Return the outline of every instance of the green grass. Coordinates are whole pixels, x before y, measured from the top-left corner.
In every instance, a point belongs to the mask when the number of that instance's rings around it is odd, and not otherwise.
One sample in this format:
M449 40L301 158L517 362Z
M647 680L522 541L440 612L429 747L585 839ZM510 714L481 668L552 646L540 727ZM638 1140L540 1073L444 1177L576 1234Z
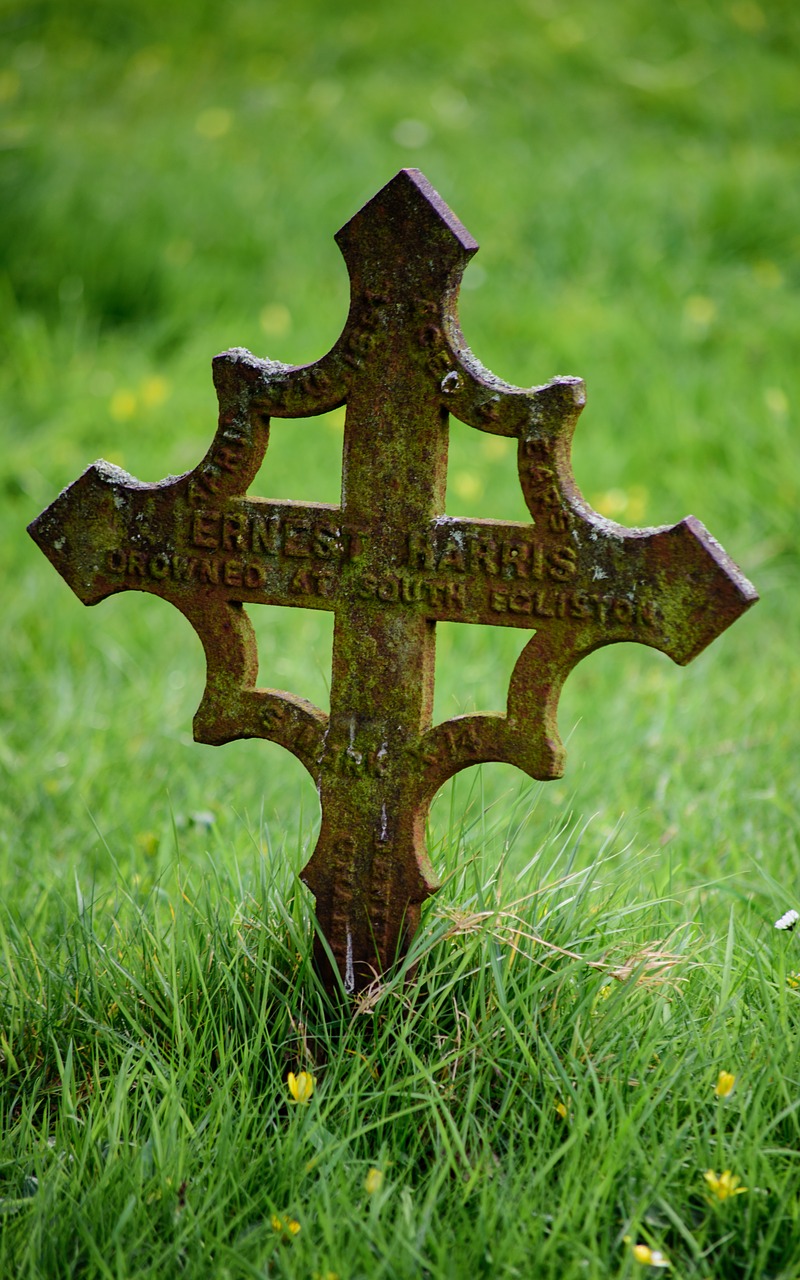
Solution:
M4 584L0 678L0 1277L400 1277L645 1275L624 1237L667 1253L676 1277L800 1276L796 941L771 929L799 886L800 470L797 459L800 209L796 164L798 9L780 0L600 6L589 0L348 4L65 4L9 1L0 14L0 573ZM329 1007L309 966L312 906L296 877L314 846L317 796L296 761L270 743L201 748L189 736L205 673L195 633L163 602L133 593L84 611L23 532L27 523L94 458L103 455L148 481L192 467L204 453L217 420L209 358L232 344L293 362L316 359L338 336L348 292L332 233L403 164L420 166L483 246L465 279L461 322L476 355L498 374L525 386L564 372L585 377L589 399L575 439L574 471L587 498L625 523L671 523L690 511L703 520L757 584L762 602L686 670L633 645L604 649L577 668L563 693L559 723L569 751L564 780L535 786L504 765L460 775L434 802L429 843L445 886L424 915L413 982L394 976L369 1008ZM519 639L508 631L448 625L438 628L436 717L502 706ZM331 620L310 611L254 609L264 681L326 703ZM277 422L256 493L336 502L342 421L335 416L306 428ZM498 441L452 424L448 512L525 519L512 454ZM703 1172L737 1174L748 1192L710 1206ZM311 1070L316 1090L307 1107L289 1103L287 1071ZM713 1098L720 1069L737 1074L731 1099ZM297 1235L273 1229L273 1215L300 1223ZM363 1186L372 1167L384 1174L378 1192Z
M475 857L465 863L463 840L444 857L458 868L417 939L413 984L402 973L355 1009L329 1007L308 966L310 920L289 878L252 861L246 891L237 867L195 882L181 870L147 894L120 879L113 896L59 903L45 891L24 921L5 919L1 940L10 978L4 1029L2 1274L129 1276L163 1272L193 1276L428 1275L630 1275L635 1265L623 1236L667 1250L679 1275L796 1275L800 1262L797 1215L797 994L785 981L787 938L772 938L747 905L731 913L728 943L706 936L701 905L689 924L678 901L648 899L609 847L592 869L578 870L580 837L564 829L550 833L520 876L480 882ZM735 1169L747 1194L710 1205L702 1174ZM317 1085L310 1104L294 1106L284 1080L289 1069L312 1071ZM737 1089L726 1102L714 1100L716 1072L735 1066ZM364 1189L371 1168L384 1175L377 1192ZM517 823L516 841L528 843L531 829ZM301 1226L293 1237L279 1227L284 1218Z

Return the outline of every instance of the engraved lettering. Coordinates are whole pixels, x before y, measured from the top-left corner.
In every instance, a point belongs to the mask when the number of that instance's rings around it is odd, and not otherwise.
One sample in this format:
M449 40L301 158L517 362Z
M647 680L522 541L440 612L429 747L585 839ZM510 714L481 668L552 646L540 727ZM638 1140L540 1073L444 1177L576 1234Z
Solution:
M447 587L450 607L462 609L466 607L466 590L465 583L461 582L450 582Z
M163 579L169 576L170 572L170 561L168 556L162 552L150 558L149 567L150 576L157 580Z
M324 767L335 774L362 777L366 776L381 777L387 772L388 754L384 745L377 748L373 746L367 747L351 744L346 747L329 747L324 760Z
M570 522L568 513L562 508L561 510L554 510L550 512L548 523L549 527L552 532L560 533L567 532L569 528Z
M207 493L212 496L216 495L221 487L222 478L219 473L212 464L204 470L201 481Z
M296 731L295 741L300 751L304 753L309 752L318 745L318 737L313 728L309 725L305 723L301 723L301 725Z
M531 598L529 593L525 591L519 591L508 595L508 608L510 612L521 614L530 613L532 606Z
M328 558L336 552L341 550L341 546L338 540L339 535L338 530L334 525L328 522L324 522L315 528L312 546L312 552L314 556L321 558Z
M252 519L251 528L251 548L254 554L261 553L274 556L278 551L279 517L268 517L256 516Z
M523 455L528 459L534 458L539 455L550 456L552 452L552 441L546 438L537 436L532 436L524 438L523 445Z
M634 607L630 600L623 598L616 598L613 602L613 613L616 620L623 625L627 625L633 622L634 614Z
M644 602L640 607L640 615L642 620L646 625L654 627L657 626L659 621L657 609L653 602Z
M437 325L431 323L424 326L418 333L418 340L420 345L424 347L436 347L441 341L441 333Z
M109 570L116 573L124 573L127 565L127 558L126 553L118 549L109 551L107 559Z
M352 352L358 357L363 359L374 346L376 338L375 333L362 321L362 325L352 330L349 341L349 346Z
M193 579L197 561L193 558L175 555L172 559L172 570L173 578L177 581L189 581Z
M296 521L286 524L284 531L283 551L286 556L295 557L306 557L311 554L310 543L310 525L308 521Z
M588 602L588 598L585 592L580 591L573 593L570 608L570 616L579 619L587 619L591 617L591 613Z
M425 535L412 532L408 536L408 562L411 567L430 571L434 569L434 559L433 550Z
M212 559L204 559L199 562L199 581L214 585L219 585L219 565L217 561Z
M533 549L533 562L532 577L536 580L540 580L544 577L545 559L544 550L542 546L537 543Z
M457 537L453 536L448 539L440 558L438 568L451 568L463 572L466 570L466 559L463 546Z
M300 569L295 575L290 585L290 589L293 593L306 594L314 594L314 590L308 570Z
M597 612L598 619L601 625L605 625L608 607L610 602L608 597L603 597L593 593L590 597L594 604Z
M551 561L549 567L549 573L550 577L559 581L564 581L574 576L577 571L577 553L573 547L567 545L553 549L551 553Z
M498 613L505 612L508 606L508 598L507 593L495 590L492 590L490 594L490 606L493 611Z
M401 578L401 589L403 602L408 604L420 602L423 597L423 583L421 579L405 578Z
M219 513L200 510L194 512L192 527L192 541L195 546L206 548L216 549L219 544L219 536L217 530L220 519Z
M236 514L227 514L223 516L222 527L222 548L227 551L234 551L244 546L245 538L246 521L244 516Z
M496 422L499 416L499 408L494 398L480 404L477 411L482 420L489 422Z
M241 444L238 450L228 445L223 445L215 450L214 457L215 462L224 470L233 473L237 471L241 463Z
M528 578L530 574L530 548L527 544L519 542L503 542L502 547L502 564L504 570L512 569L517 577Z
M136 551L130 551L128 555L128 573L136 573L141 576L145 576L147 565L146 557L143 553Z
M549 592L542 590L536 591L535 608L535 613L537 617L551 618L555 616L554 610L549 606Z
M480 539L473 544L471 561L474 568L482 570L489 575L497 575L499 571L499 565L497 557L497 543L490 539Z
M324 393L330 387L331 381L330 375L322 370L317 364L312 369L308 380L314 392L319 393Z
M383 746L376 750L372 750L367 753L366 758L369 771L376 776L381 776L386 773L388 752Z
M424 740L408 747L408 750L415 756L417 760L423 767L433 762L437 759L437 753L432 747L430 743Z
M345 526L342 530L342 534L346 538L347 546L347 557L351 560L355 559L363 553L368 536L368 531L354 526Z
M267 733L274 734L281 732L284 728L285 704L277 701L267 702L262 711L262 722Z

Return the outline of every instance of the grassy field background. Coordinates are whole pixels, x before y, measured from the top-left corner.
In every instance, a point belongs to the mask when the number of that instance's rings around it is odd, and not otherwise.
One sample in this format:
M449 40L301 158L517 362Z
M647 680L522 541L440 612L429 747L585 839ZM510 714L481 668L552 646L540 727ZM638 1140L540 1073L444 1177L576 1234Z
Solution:
M800 595L798 66L800 15L791 3L513 3L299 4L9 3L0 12L0 432L0 572L5 585L0 703L0 866L2 870L0 1274L32 1276L600 1276L643 1271L626 1237L664 1251L680 1276L800 1276L797 1010L792 943L771 922L799 898ZM465 275L461 321L472 350L498 375L525 386L565 373L584 377L589 398L574 441L574 474L594 507L628 525L671 523L692 511L758 586L761 603L687 670L648 650L614 645L583 662L565 687L559 721L569 752L565 779L542 786L501 765L463 774L436 799L430 827L435 865L449 880L423 925L419 999L391 983L374 1009L330 1019L308 968L309 905L296 881L319 823L317 796L298 763L271 743L196 746L190 731L204 676L199 641L169 605L132 592L85 611L25 535L25 524L100 455L147 481L189 469L203 454L216 424L210 357L233 344L292 363L315 359L333 343L346 315L347 279L332 233L402 166L419 166L483 247ZM510 631L438 627L436 717L500 707L521 639ZM338 502L342 415L313 423L276 422L258 494ZM331 620L312 611L255 609L264 681L327 704ZM448 512L525 519L513 455L503 442L452 424ZM749 1192L707 1204L704 1169L733 1169ZM318 1086L309 1105L290 1105L287 1070L312 1070ZM713 1100L718 1070L738 1076L731 1099ZM383 1186L364 1190L373 1166Z

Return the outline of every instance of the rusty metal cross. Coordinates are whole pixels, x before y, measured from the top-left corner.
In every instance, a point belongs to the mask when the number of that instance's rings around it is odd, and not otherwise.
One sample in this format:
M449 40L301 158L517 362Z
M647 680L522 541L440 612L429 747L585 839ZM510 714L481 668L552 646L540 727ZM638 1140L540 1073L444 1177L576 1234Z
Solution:
M431 799L445 780L469 764L509 761L537 780L560 777L565 761L556 721L560 689L575 664L598 647L620 641L641 641L686 664L758 598L751 585L699 522L691 516L671 527L630 531L595 514L582 498L571 475L570 440L585 397L580 379L562 377L530 390L508 385L482 367L463 342L455 309L461 274L478 246L418 170L403 170L336 235L350 274L352 303L343 332L330 352L312 365L295 367L232 349L213 360L220 424L207 455L192 472L149 485L104 462L95 463L29 526L32 537L86 605L128 589L149 591L174 604L193 625L205 649L208 682L193 724L196 740L216 745L247 736L271 739L296 754L318 786L322 816L318 843L302 877L315 896L317 919L348 992L358 992L406 950L418 924L421 903L436 888L423 836ZM520 627L533 632L511 675L506 714L465 714L432 727L435 623L442 620ZM271 416L295 418L323 413L346 403L341 502L337 507L246 496L265 456ZM257 645L244 605L250 602L331 610L335 616L329 715L288 692L257 688ZM531 517L530 523L452 518L444 514L450 413L478 430L517 439L519 479ZM315 959L329 987L337 983L324 945L318 938Z

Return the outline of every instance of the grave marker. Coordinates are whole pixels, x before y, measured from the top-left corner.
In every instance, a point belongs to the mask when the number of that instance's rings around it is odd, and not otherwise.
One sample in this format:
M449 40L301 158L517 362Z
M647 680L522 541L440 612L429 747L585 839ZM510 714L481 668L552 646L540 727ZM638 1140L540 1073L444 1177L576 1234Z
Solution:
M318 786L322 815L318 844L302 876L316 898L316 915L348 992L358 992L405 951L418 923L421 904L436 886L423 842L426 817L434 793L454 772L480 762L507 761L542 781L561 776L565 760L555 713L562 684L578 661L602 645L635 639L686 664L758 599L755 590L699 522L690 516L673 527L629 531L595 514L582 499L571 474L570 440L585 397L580 379L562 377L528 390L508 385L482 367L465 345L455 313L459 280L477 245L420 173L405 169L359 211L336 236L351 276L351 308L341 336L328 354L308 366L282 365L234 348L212 362L220 409L218 431L205 457L192 472L149 485L102 461L95 463L29 526L31 535L85 605L129 589L152 592L178 607L198 633L207 659L207 687L193 723L196 740L214 745L252 736L276 741L298 756ZM442 620L519 627L533 631L510 679L506 713L462 715L432 728L435 623ZM258 652L244 604L298 606L335 612L330 715L290 693L256 687ZM266 452L270 418L319 415L346 403L340 506L247 497ZM449 413L481 431L518 439L518 476L532 520L528 523L452 518L444 514ZM329 987L336 984L324 947L318 940L315 959Z

